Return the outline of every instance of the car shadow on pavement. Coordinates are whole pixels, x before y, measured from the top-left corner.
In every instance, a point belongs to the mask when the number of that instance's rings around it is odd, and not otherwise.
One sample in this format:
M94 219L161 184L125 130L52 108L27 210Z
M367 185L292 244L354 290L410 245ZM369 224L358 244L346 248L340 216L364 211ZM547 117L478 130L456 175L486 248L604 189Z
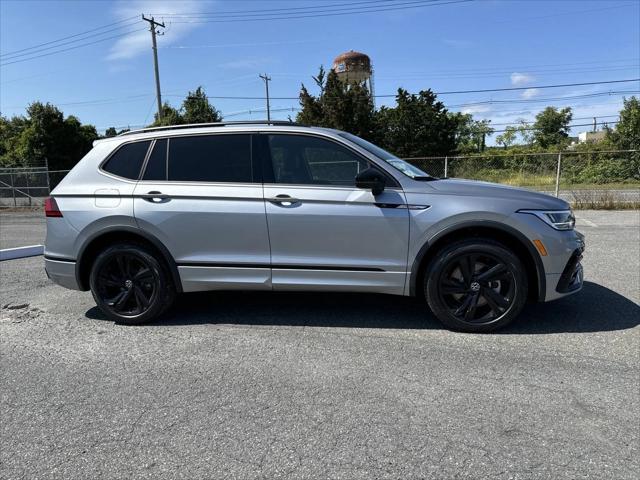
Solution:
M212 324L331 327L344 328L419 329L443 329L442 325L434 317L422 301L412 298L387 295L338 293L246 292L204 292L180 295L171 310L161 319L149 326ZM577 294L550 303L527 305L518 319L510 326L496 333L500 334L524 334L581 333L630 329L640 324L640 308L636 303L613 291L595 283L585 282L583 290ZM98 308L94 307L87 312L87 317L94 319L106 319Z

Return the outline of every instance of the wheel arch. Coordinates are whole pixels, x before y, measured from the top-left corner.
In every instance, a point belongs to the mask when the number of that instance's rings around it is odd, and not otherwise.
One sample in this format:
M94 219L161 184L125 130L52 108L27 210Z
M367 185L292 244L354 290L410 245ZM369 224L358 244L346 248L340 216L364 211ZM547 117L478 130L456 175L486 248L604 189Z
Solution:
M107 246L115 243L130 242L139 244L145 246L158 255L158 258L164 262L170 272L175 288L177 292L182 292L182 287L176 262L171 254L161 241L149 234L139 229L129 226L116 226L101 230L88 238L80 248L76 263L76 276L80 289L84 291L89 290L89 276L93 262L99 253Z
M514 252L524 264L527 274L529 286L529 299L535 301L544 301L546 288L544 267L539 255L534 246L522 233L511 227L498 222L490 221L470 221L452 225L442 230L432 237L421 247L412 264L409 291L411 296L423 296L421 286L430 259L430 255L439 250L445 245L457 240L477 237L490 238L503 244Z

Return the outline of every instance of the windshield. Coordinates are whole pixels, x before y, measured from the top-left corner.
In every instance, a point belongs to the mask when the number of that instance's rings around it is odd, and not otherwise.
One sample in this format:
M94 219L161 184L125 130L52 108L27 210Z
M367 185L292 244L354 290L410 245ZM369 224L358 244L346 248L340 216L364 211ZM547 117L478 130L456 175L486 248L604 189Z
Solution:
M344 132L340 132L339 135L347 139L376 156L409 177L414 179L418 178L431 177L427 173L381 148L357 136Z

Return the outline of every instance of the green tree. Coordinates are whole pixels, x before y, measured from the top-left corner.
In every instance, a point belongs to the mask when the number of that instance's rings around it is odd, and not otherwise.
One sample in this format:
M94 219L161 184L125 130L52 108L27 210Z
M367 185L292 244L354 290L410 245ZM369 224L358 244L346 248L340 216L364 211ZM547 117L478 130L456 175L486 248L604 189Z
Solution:
M185 123L183 118L181 112L170 105L165 101L162 106L162 117L163 118L159 119L157 111L154 115L154 122L150 125L154 127L159 126L167 126L184 124Z
M640 100L633 95L631 98L623 100L623 107L620 113L620 119L609 136L617 148L628 150L640 150Z
M523 119L518 119L517 133L521 136L523 143L527 145L531 145L534 141L532 125L527 122Z
M491 135L495 129L490 127L490 120L474 120L472 114L465 114L458 112L448 114L456 122L456 150L463 153L476 152L480 152L484 151L486 144L486 136Z
M436 96L431 90L421 91L417 95L408 93L405 89L399 89L397 94L395 107L381 107L376 116L379 141L383 147L402 157L441 155L448 154L454 151L456 147L456 132L458 124L455 118L449 115L443 103L437 100Z
M0 164L7 166L31 166L48 164L50 169L68 169L72 167L92 148L92 143L99 137L94 126L84 125L74 116L70 116L65 119L63 113L56 107L48 103L34 102L27 109L27 117L15 117L10 120L3 119L1 123L0 154Z
M182 118L184 122L188 124L201 123L210 123L222 121L221 113L211 105L202 87L199 86L194 92L189 92L182 105Z
M297 114L296 121L309 125L334 128L346 131L370 140L375 140L375 112L370 92L364 83L343 83L332 69L327 75L324 69L320 67L318 76L312 78L321 92L317 96L311 95L305 86L301 85L300 99L301 111Z
M23 166L28 166L28 162L24 150L24 142L21 140L23 131L29 126L28 120L23 116L15 116L10 119L0 116L0 166L14 167Z
M517 137L518 131L518 127L512 126L507 126L503 133L502 133L496 137L496 143L503 146L506 150L510 146L515 143Z
M110 127L106 129L105 133L105 137L108 138L117 136L118 134L117 129L116 131L115 127Z
M554 107L549 106L536 115L536 119L533 126L533 139L536 144L543 148L547 148L551 146L563 146L567 141L569 134L569 125L572 119L572 111L570 106L559 110Z

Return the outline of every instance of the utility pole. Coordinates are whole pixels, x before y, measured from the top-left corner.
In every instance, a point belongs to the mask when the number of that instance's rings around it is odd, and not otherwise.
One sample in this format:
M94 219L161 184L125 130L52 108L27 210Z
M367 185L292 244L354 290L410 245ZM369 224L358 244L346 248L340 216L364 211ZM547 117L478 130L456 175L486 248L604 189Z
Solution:
M157 51L156 34L161 35L163 34L159 31L156 31L156 26L160 27L165 28L164 23L160 23L155 21L154 17L146 18L143 13L142 18L143 20L149 22L151 35L152 39L152 44L154 63L155 78L156 88L156 93L158 113L158 120L162 120L162 106L159 73Z
M269 89L268 82L271 81L271 78L267 76L266 72L264 75L259 75L260 78L264 80L266 89L266 94L267 114L267 120L270 124L271 119L270 118L270 106Z

